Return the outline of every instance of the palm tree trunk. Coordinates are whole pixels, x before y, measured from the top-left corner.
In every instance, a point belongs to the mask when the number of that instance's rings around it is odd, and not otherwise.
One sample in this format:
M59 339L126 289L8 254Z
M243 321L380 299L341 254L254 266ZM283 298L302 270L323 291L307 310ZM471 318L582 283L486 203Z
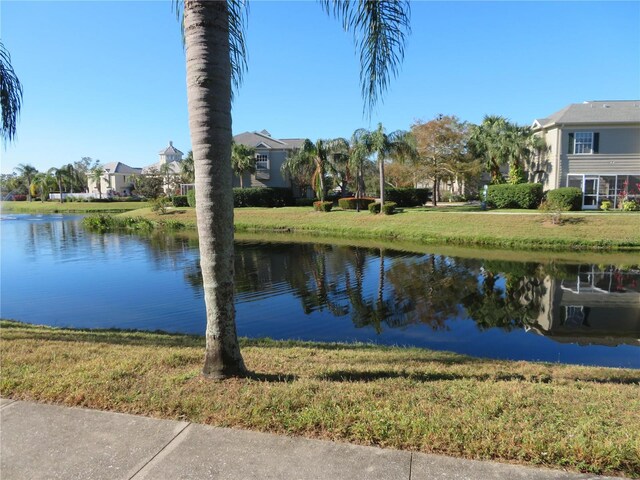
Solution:
M188 111L195 171L196 209L200 256L207 319L205 359L203 373L206 377L219 378L244 374L246 370L238 344L235 321L234 292L233 200L232 193L231 145L232 141L231 116L231 68L229 46L229 24L227 3L202 0L184 0L184 30L186 54Z
M244 172L241 172L239 175L240 188L242 189L244 188L243 185L243 180Z

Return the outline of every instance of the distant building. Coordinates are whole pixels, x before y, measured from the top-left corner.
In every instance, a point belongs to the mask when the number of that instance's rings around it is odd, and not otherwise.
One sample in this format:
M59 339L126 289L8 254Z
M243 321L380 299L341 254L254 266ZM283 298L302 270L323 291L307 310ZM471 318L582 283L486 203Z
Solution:
M628 101L591 101L578 104L572 104L545 118L536 119L532 125L534 132L545 139L549 150L530 170L530 180L543 183L545 190L563 187L579 187L583 193L583 209L598 209L603 200L610 200L615 209L620 194L627 188L630 197L640 199L640 100Z

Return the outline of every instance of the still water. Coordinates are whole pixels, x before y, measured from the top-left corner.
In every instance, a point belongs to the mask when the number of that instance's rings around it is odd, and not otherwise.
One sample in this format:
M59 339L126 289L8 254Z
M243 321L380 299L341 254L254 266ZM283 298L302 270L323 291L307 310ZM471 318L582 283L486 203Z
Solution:
M640 368L640 260L623 265L599 263L523 262L504 261L326 244L242 241L236 243L236 302L238 331L241 336L324 341L360 341L391 345L412 345L485 357ZM81 228L81 217L54 215L2 215L1 228L1 265L0 316L27 322L67 327L139 329L204 334L205 315L196 239L185 236L160 235L144 236L90 233Z

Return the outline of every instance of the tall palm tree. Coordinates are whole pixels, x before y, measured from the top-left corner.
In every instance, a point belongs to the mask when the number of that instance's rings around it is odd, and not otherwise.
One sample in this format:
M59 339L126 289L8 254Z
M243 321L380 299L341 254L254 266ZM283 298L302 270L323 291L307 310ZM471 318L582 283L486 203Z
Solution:
M2 42L0 42L0 103L2 119L2 125L0 131L0 135L5 143L13 140L15 136L18 116L21 108L23 91L22 86L13 69L9 52L6 50Z
M27 188L27 198L30 203L32 201L31 192L31 187L32 181L35 176L38 172L36 168L29 164L19 164L14 170L22 177Z
M90 172L90 177L94 182L99 193L99 198L102 199L102 190L101 192L102 184L102 180L105 172L104 168L100 165L96 165Z
M232 148L232 154L231 158L232 164L232 169L235 175L239 176L240 183L240 187L244 189L243 182L243 176L247 173L253 174L256 170L256 152L255 148L246 146L247 145L233 143Z
M59 200L60 203L63 203L63 187L65 183L69 181L70 177L70 172L68 168L69 164L58 168L54 167L50 168L47 173L54 178L58 186L58 190L60 195Z
M195 179L194 164L193 155L193 151L189 151L185 158L180 162L180 171L181 179L183 183L190 184L194 183Z
M183 27L186 58L188 110L195 169L196 209L202 275L207 317L205 359L203 373L206 377L221 378L242 374L246 371L237 340L233 294L233 210L231 152L232 137L231 120L232 83L238 88L247 64L244 36L247 3L243 0L231 0L215 2L204 0L183 0L184 10ZM405 37L409 30L409 5L406 1L374 0L357 2L337 1L321 2L326 12L342 19L345 30L353 31L357 47L360 51L362 93L369 111L387 87L390 76L397 74L397 68L403 56Z
M505 133L509 122L503 117L494 115L488 115L484 117L482 124L473 126L471 130L471 136L469 142L469 147L475 158L481 159L491 176L491 184L497 184L505 182L500 171L500 167L508 162L509 150L509 145L507 137Z
M368 131L364 129L357 130L354 134L362 144L368 153L375 155L379 170L380 202L384 206L384 191L385 183L384 164L385 160L392 158L400 159L407 158L413 158L415 155L415 148L408 132L400 130L395 131L389 134L386 133L381 123L379 123L377 129L372 131Z
M36 174L33 180L32 184L35 188L36 192L39 192L40 198L42 202L46 201L46 200L51 189L52 181L55 186L55 181L51 175L47 172L41 172Z

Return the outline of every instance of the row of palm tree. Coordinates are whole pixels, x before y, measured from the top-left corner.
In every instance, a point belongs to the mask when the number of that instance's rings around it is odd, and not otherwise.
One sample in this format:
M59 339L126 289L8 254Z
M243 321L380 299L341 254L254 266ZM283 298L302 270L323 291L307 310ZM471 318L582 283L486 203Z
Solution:
M50 193L56 190L61 194L64 192L70 193L79 192L85 192L87 183L87 176L94 180L101 196L101 179L104 175L104 170L98 163L89 171L88 175L82 171L73 164L69 163L60 167L53 167L44 172L40 172L33 166L29 164L19 164L14 170L21 178L27 190L27 200L31 202L34 196L39 196L44 202ZM62 202L62 195L60 195L60 202Z

